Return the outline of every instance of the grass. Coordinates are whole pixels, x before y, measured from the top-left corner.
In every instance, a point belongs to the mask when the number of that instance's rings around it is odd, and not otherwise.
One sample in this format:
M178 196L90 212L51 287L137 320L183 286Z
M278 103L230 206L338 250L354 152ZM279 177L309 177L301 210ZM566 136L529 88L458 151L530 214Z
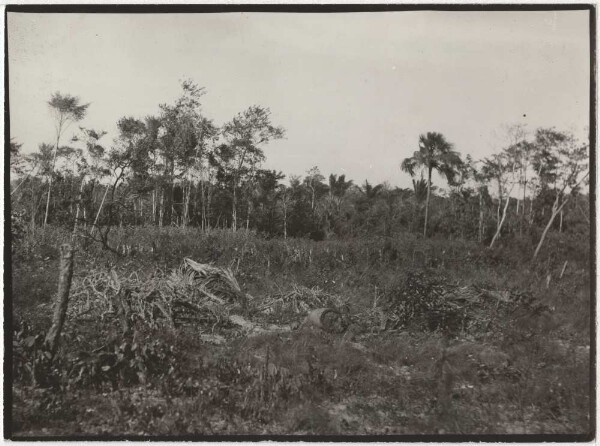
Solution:
M120 258L84 240L75 238L76 262L70 311L58 356L48 363L34 338L49 327L52 301L56 288L59 243L71 240L70 234L52 227L27 234L14 246L12 287L16 350L13 375L12 429L15 436L61 435L318 434L322 435L590 433L589 324L590 293L589 246L577 254L552 238L539 263L533 266L517 244L507 243L493 251L465 241L424 240L410 234L398 239L333 240L323 241L264 239L253 233L217 231L204 234L196 230L142 228L115 230L110 243L129 254ZM111 289L112 271L138 301L155 287L168 305L167 278L176 277L185 257L231 270L243 292L252 296L246 308L231 306L210 316L223 322L218 324L203 321L173 327L158 312L132 312L131 331L123 332L109 305L119 293ZM323 303L347 306L355 330L344 334L332 334L300 324L308 311ZM229 311L266 325L297 323L300 327L290 331L249 334L225 322ZM478 301L453 308L447 289L455 293L475 293ZM484 300L482 290L505 293L512 301ZM32 386L32 370L44 370L51 379ZM192 282L171 292L188 296L194 293ZM217 334L224 343L206 341ZM565 259L569 265L559 280Z

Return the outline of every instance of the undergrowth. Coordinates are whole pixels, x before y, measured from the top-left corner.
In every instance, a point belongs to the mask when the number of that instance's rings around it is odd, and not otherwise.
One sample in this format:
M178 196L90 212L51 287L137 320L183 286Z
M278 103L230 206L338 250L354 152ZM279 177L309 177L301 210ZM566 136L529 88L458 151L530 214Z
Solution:
M464 241L426 240L415 237L323 241L267 239L253 233L146 228L113 230L109 241L121 256L50 226L46 230L25 228L12 247L13 357L12 429L15 435L122 435L259 434L469 434L590 433L590 295L589 246L577 254L552 237L539 262L533 265L519 247L506 244L493 251ZM248 304L200 313L189 323L178 324L177 302L206 299L207 295L181 265L185 257L231 271L240 289L248 296ZM58 262L58 246L67 240L75 245L75 270L69 315L56 356L46 351L43 340L50 323ZM347 313L350 327L343 333L330 333L301 324L308 311L321 306L335 307ZM267 324L292 324L293 330L249 335L225 322L231 312ZM114 309L115 301L124 295L127 289L131 319L125 326Z

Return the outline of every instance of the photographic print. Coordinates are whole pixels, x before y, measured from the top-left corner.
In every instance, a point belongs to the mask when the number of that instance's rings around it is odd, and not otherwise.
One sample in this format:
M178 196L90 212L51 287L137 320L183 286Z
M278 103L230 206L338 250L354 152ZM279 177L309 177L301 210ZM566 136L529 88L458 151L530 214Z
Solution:
M550 440L591 441L595 435L595 239L594 226L595 148L595 5L487 6L460 5L10 6L6 9L5 244L5 436L12 439L315 440L339 441Z

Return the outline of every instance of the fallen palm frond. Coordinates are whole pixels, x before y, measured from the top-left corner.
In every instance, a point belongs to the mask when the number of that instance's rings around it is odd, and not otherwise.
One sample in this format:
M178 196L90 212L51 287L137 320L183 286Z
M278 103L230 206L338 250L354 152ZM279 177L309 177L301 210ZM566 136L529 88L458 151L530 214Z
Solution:
M246 296L242 291L232 271L228 268L219 268L209 264L203 264L196 262L188 258L184 258L184 272L187 268L187 273L195 273L195 284L208 291L207 296L213 296L222 295L230 303L239 303L246 306L247 300Z
M98 270L89 272L85 277L76 277L73 284L73 292L68 315L70 320L77 320L84 316L101 319L108 317L117 317L123 320L140 322L153 326L166 324L175 327L187 324L203 325L212 331L219 326L233 326L228 316L232 310L245 306L246 298L232 272L227 268L222 269L212 265L202 264L186 258L184 264L168 273L158 271L147 277L142 278L136 273L125 276L113 270L108 271Z

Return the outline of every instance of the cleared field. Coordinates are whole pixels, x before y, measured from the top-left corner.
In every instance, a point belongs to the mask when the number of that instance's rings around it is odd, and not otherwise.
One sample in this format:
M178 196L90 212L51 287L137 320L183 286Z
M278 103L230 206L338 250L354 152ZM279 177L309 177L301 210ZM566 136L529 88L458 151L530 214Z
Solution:
M351 242L265 239L246 232L143 229L116 231L111 242L127 255L120 257L75 239L75 269L66 323L57 355L49 361L40 342L50 323L57 279L59 243L69 240L69 234L50 228L34 235L28 234L14 246L12 267L13 361L12 425L16 436L107 435L272 434L276 435L449 434L587 434L590 430L590 266L585 253L563 252L559 244L551 247L549 257L532 267L515 248L488 249L460 241L381 238ZM330 319L319 326L306 316L321 308L330 308Z

